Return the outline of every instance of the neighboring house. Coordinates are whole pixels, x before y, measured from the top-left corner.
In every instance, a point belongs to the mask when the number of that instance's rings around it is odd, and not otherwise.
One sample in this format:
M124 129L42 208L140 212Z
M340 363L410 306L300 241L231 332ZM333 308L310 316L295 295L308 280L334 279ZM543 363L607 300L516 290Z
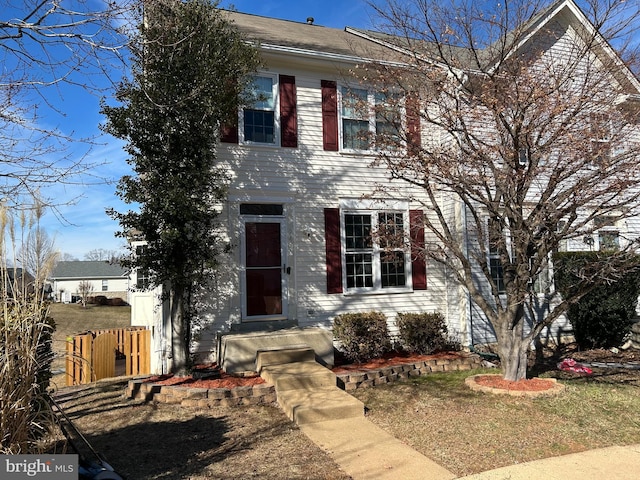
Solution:
M74 303L80 299L79 286L81 282L86 281L90 282L93 288L90 296L104 296L108 298L120 298L129 304L129 286L130 282L128 272L118 264L112 264L106 261L59 261L48 279L50 283L55 302Z
M351 132L351 127L364 120L375 129L377 118L356 118L345 83L345 73L368 57L393 61L394 52L356 29L341 30L232 12L231 20L252 39L259 40L266 69L258 74L256 85L262 95L259 104L239 112L239 128L226 130L217 158L233 173L223 217L233 252L219 270L225 274L215 277L206 327L199 334L196 350L203 357L216 358L219 334L231 331L273 330L292 326L330 328L334 317L341 313L377 310L387 315L392 333L397 312L443 312L450 331L466 346L492 340L490 328L463 288L437 264L425 261L400 248L391 255L382 255L379 244L367 242L368 233L384 222L410 238L417 249L425 244L425 230L419 225L424 213L420 206L421 191L398 181L393 199L367 200L376 184L389 184L389 174L383 167L371 167L376 152L368 151ZM141 290L132 293L132 324L152 326L154 338L154 371L164 369L171 338L163 308L158 307L159 290L148 292ZM618 241L616 226L608 223L595 243L608 244ZM358 94L375 103L375 94L360 87ZM576 21L565 13L557 16L557 22ZM407 122L415 121L407 105ZM468 234L460 222L461 238Z
M6 270L6 276L3 280L4 286L3 292L6 292L6 298L16 298L25 294L30 294L34 292L35 278L34 276L24 269L19 267L14 268L9 266Z

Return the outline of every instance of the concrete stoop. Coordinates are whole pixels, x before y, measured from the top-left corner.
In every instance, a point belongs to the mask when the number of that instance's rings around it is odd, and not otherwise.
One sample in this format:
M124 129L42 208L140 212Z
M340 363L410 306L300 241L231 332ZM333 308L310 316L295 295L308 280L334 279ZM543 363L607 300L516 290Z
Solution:
M304 346L298 346L293 348L281 349L271 349L258 351L256 361L256 370L265 381L274 385L278 402L285 413L292 421L299 425L330 420L358 417L364 417L364 404L344 391L337 387L337 378L335 374L315 361L315 353L311 348Z

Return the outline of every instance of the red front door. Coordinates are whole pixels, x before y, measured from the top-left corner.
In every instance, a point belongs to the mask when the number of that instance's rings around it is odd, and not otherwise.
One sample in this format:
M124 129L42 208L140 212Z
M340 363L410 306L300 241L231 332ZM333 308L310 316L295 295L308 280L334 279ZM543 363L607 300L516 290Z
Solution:
M284 316L283 305L283 270L281 232L281 223L277 221L273 222L252 222L246 221L245 228L245 316L249 317L270 316Z

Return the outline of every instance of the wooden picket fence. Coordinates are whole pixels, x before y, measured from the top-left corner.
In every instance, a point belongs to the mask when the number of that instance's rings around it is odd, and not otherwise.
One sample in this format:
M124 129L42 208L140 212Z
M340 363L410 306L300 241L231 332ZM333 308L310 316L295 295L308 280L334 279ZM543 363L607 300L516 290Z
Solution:
M124 375L138 375L150 373L150 353L151 331L143 327L129 327L118 329L108 329L84 332L67 338L66 373L66 384L69 386L89 383L101 379L117 376L116 363L124 361Z

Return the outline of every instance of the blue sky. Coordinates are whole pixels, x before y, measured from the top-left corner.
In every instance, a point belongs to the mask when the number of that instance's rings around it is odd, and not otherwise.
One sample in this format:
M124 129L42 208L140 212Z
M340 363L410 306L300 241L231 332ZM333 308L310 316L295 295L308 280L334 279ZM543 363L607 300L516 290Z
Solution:
M116 250L124 247L124 240L114 237L119 225L105 214L105 209L112 207L119 212L130 209L115 196L115 184L120 177L130 172L121 143L112 137L104 135L99 137L89 152L86 144L75 144L70 148L74 156L87 155L86 162L100 164L94 171L95 176L103 181L92 180L82 185L60 185L48 190L47 194L56 198L59 205L75 199L74 203L60 208L58 214L48 213L42 224L50 235L54 237L59 250L81 260L87 252L96 249ZM220 7L225 8L233 5L237 11L271 17L303 22L309 17L313 17L315 24L342 29L346 25L365 28L372 27L371 11L364 0L221 0ZM99 96L89 94L81 88L65 88L47 100L56 103L63 115L48 115L46 121L74 138L82 138L101 134L98 125L105 120L99 115Z
M122 143L107 135L100 136L99 124L104 121L99 112L99 96L92 95L79 88L67 87L53 94L49 100L53 100L64 115L50 113L44 120L76 139L98 135L93 145L77 144L71 147L72 155L76 157L86 155L86 162L100 164L93 171L97 179L89 179L82 185L59 185L48 189L45 193L61 204L73 200L73 204L61 206L58 213L48 212L41 225L55 238L57 248L62 252L81 260L87 252L96 249L115 250L122 249L125 244L123 239L114 237L120 226L106 215L105 210L111 207L121 212L130 208L115 196L116 182L122 176L131 172L126 162L126 155L122 148ZM226 8L233 5L237 11L303 22L310 16L314 18L316 24L343 29L345 25L364 27L372 26L364 0L327 0L320 3L316 0L292 1L236 0L232 1L221 1L220 6Z

